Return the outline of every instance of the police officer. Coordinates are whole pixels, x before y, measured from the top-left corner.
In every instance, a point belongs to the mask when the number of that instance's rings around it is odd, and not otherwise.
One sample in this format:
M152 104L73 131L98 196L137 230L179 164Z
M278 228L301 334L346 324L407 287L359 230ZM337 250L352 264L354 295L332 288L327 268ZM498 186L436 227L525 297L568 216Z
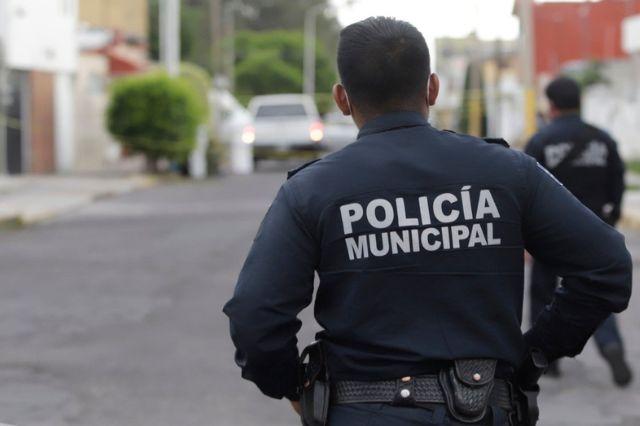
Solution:
M525 150L556 177L571 192L587 207L608 224L614 226L620 217L622 197L624 189L624 165L619 156L615 141L605 132L582 121L580 117L581 95L579 85L569 77L558 77L547 86L545 92L550 104L550 115L552 122L531 138ZM615 315L610 315L596 331L594 336L598 349L611 368L614 381L618 386L627 386L631 380L631 371L625 359L622 339L616 323ZM542 262L534 260L531 271L531 321L534 322L539 314L552 299L557 283L557 277L553 270ZM554 363L548 372L556 377L560 375L558 364Z
M343 28L338 49L338 66L341 82L332 90L336 104L360 129L357 140L342 150L290 173L264 218L242 270L233 297L225 306L243 377L254 382L268 397L289 399L297 410L302 389L304 409L310 401L306 393L316 391L310 424L349 425L484 424L523 424L511 397L519 368L533 350L551 360L579 353L594 330L611 313L626 309L631 289L631 260L621 235L587 209L530 157L495 142L435 129L427 121L438 94L438 77L430 72L429 50L421 33L409 23L379 16ZM551 305L541 313L534 327L523 335L520 328L523 297L523 252L524 248L552 267L564 280ZM319 276L314 315L323 329L319 335L326 372L299 377L296 333L301 325L296 315L312 302L315 271ZM328 421L325 417L326 388L312 385L319 376L330 383Z

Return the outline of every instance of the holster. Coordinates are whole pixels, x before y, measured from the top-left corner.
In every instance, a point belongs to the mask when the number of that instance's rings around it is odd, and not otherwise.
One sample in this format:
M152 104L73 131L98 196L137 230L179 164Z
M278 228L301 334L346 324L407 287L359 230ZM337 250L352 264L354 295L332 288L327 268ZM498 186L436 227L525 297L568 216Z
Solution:
M451 367L441 370L438 377L450 414L459 421L465 423L472 423L480 421L485 416L494 384L497 360L487 359L461 359L454 361Z
M548 362L545 356L541 351L534 349L530 353L518 372L516 379L516 383L512 392L516 409L511 421L514 426L535 426L539 418L539 408L537 403L537 399L540 389L537 383L548 367Z
M302 386L301 391L302 424L305 426L325 426L327 422L330 399L330 387L328 370L326 364L326 357L322 342L318 340L306 347L301 354L299 360L300 382Z

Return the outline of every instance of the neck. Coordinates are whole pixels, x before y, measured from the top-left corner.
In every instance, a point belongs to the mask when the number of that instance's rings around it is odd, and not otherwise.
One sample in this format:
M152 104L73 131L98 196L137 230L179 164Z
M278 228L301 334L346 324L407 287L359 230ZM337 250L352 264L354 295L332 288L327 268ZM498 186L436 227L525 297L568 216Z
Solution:
M429 116L429 108L425 108L424 110L416 109L401 109L384 111L370 112L365 114L358 112L353 111L353 119L357 127L360 129L368 122L382 116L395 113L413 113L422 115L427 120Z
M572 109L570 110L557 110L553 112L552 118L555 119L572 116L579 116L580 114L580 109Z

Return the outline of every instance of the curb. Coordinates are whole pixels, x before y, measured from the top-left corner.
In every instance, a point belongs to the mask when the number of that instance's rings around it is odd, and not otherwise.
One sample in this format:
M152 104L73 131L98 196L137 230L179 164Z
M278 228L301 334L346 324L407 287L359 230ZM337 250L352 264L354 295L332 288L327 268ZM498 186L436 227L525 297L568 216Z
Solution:
M131 187L120 190L107 189L87 195L86 200L65 206L60 206L53 208L45 209L35 214L26 212L26 211L8 214L4 216L0 216L0 230L14 230L24 228L30 225L36 224L66 214L97 201L104 200L141 190L152 188L162 182L160 178L155 176L141 175L131 176Z

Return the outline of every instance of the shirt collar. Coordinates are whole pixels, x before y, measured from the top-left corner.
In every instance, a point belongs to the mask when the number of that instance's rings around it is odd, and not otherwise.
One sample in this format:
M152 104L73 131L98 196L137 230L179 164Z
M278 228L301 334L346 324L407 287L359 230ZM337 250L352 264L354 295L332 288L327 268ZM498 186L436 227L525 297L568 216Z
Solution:
M387 113L367 121L358 133L358 139L368 135L388 131L393 129L428 125L427 119L417 112L393 112L391 113Z
M581 116L579 112L573 112L569 113L563 114L555 118L553 121L577 121L581 120Z

